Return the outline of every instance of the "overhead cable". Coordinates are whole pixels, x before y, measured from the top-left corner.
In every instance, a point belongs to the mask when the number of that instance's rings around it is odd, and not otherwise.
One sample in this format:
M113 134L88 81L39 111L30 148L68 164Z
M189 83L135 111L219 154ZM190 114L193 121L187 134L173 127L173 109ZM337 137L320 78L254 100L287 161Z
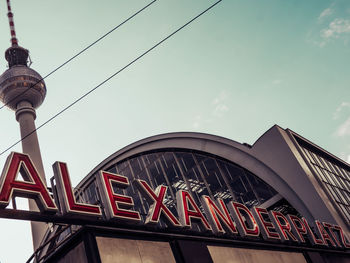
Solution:
M8 105L19 97L26 93L31 89L33 88L42 81L63 67L83 53L103 39L117 29L143 11L155 2L158 0L154 0L136 12L128 18L118 25L113 28L109 31L87 46L69 59L46 75L34 84L30 86L22 92L6 103L0 107L0 110Z
M67 110L97 89L130 66L140 59L154 49L170 38L198 18L207 12L223 0L219 0L190 20L182 26L177 29L147 50L133 60L123 67L114 73L109 77L87 92L67 106L54 115L35 129L25 136L20 140L19 140L0 153L0 156L28 137L35 132L47 124Z

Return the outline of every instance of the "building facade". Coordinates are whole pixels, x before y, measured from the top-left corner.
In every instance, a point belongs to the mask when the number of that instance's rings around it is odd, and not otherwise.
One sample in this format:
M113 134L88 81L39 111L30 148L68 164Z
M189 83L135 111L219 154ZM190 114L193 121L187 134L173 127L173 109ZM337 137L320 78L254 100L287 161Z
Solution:
M70 225L53 224L46 234L40 247L29 261L48 262L195 262L350 262L350 168L348 164L292 131L274 125L252 145L242 144L222 137L197 133L173 133L154 136L134 143L118 151L103 161L78 184L74 192L76 202L101 207L101 214L89 223ZM51 180L54 199L59 200L59 183L56 174ZM116 216L106 197L109 193L114 199L115 211L120 212L120 216ZM111 189L105 189L101 179L109 177Z

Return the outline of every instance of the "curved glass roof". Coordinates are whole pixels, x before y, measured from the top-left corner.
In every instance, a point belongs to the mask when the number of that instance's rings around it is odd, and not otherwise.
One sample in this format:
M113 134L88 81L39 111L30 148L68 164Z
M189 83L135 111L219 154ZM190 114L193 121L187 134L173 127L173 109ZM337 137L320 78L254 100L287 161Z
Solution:
M139 211L142 216L146 216L149 209L149 204L132 183L136 179L141 179L147 181L150 186L154 189L159 185L164 185L169 186L165 203L176 216L176 192L179 190L186 190L191 192L193 197L198 204L200 204L200 196L204 195L208 195L214 199L220 198L227 202L230 201L236 201L245 204L248 208L262 205L270 199L279 194L272 187L249 171L233 163L218 157L201 152L195 151L187 151L180 149L168 149L166 150L156 151L139 154L121 161L105 169L106 171L122 175L128 177L130 185L127 189L114 188L115 193L132 196L135 204L133 209ZM78 201L94 204L100 204L100 197L97 190L98 188L93 175L91 180L87 180L82 189L80 189L77 197ZM279 210L288 210L288 213L298 213L285 201L281 203L282 196L280 198L278 207L274 206L273 208Z

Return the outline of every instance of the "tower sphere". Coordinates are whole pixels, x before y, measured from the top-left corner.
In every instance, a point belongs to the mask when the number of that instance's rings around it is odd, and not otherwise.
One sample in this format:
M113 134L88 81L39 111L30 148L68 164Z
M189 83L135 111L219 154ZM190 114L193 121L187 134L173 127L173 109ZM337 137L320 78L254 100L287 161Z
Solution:
M34 70L26 66L26 60L28 56L28 51L20 47L11 47L6 51L5 56L9 63L10 68L3 73L0 77L0 100L10 108L13 110L17 110L17 104L22 101L27 101L31 104L33 108L38 108L42 103L46 95L46 87L44 82L39 74Z

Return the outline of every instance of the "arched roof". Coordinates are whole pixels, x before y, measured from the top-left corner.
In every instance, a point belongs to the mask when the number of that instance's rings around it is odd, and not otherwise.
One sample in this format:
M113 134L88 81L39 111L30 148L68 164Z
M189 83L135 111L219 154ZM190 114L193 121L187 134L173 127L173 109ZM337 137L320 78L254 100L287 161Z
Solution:
M105 170L111 166L121 161L136 155L151 151L171 149L178 149L199 151L211 154L227 160L240 166L250 171L272 187L306 218L312 220L314 219L311 213L302 200L284 180L268 166L252 155L250 147L226 138L208 134L189 132L177 132L158 135L143 139L129 145L114 153L99 164L78 184L77 188L81 190L88 181L100 170Z

